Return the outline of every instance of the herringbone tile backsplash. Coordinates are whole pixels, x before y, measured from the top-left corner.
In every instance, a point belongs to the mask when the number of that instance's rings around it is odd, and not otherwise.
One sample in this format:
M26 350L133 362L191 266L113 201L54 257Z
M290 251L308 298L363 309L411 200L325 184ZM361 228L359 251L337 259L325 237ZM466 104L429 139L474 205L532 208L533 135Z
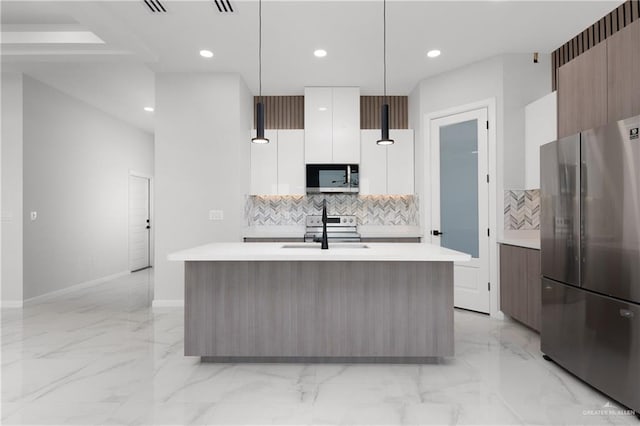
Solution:
M327 203L327 210L330 215L355 215L358 219L358 224L365 225L419 225L418 199L414 196L360 196L352 194L314 194L305 196L248 196L245 205L245 216L248 226L277 225L304 225L306 216L314 214L321 214L322 208L322 202L326 197Z
M540 192L537 188L533 190L507 190L504 194L504 226L505 230L540 230Z

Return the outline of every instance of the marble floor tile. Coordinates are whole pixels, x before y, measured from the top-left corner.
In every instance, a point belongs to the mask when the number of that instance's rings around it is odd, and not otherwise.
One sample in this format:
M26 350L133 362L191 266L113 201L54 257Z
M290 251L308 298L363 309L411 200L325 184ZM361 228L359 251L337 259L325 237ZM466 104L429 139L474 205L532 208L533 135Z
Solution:
M527 424L557 425L640 424L638 420L607 398L552 363L543 361L538 334L510 320L501 321L467 311L455 311L456 356L421 365L373 364L202 364L197 357L183 357L183 310L179 308L151 309L153 270L146 270L86 289L18 309L2 309L0 329L2 424L98 425L253 424L321 425L340 424L510 425Z

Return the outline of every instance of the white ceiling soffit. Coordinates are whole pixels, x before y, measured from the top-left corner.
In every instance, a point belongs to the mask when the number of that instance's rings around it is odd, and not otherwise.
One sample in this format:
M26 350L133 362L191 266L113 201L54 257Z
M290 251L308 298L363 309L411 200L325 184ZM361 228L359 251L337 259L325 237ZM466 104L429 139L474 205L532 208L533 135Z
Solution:
M258 88L258 9L256 0L228 0L233 11L220 11L214 0L159 0L166 12L153 11L144 0L61 1L1 0L0 5L2 31L26 30L91 32L104 43L36 43L0 44L3 67L11 66L146 130L153 130L153 116L141 109L154 103L154 72L238 72L255 94ZM423 79L493 56L508 53L549 53L619 5L623 0L578 1L416 1L387 0L388 92L405 96ZM380 94L382 90L382 0L303 0L293 1L263 0L263 93L268 94L302 94L305 85L360 85L363 94ZM442 50L441 56L432 60L425 55L431 49ZM213 59L204 59L198 53L204 49L213 51ZM323 59L312 55L315 49L324 49L329 53Z
M390 0L387 5L388 88L392 94L407 94L423 79L492 56L508 53L549 53L617 6L623 1L402 1ZM263 92L267 94L300 94L306 85L353 85L362 87L363 93L378 94L382 89L382 1L315 1L311 0L285 1L264 0L262 8L263 20ZM153 13L141 2L106 2L103 8L130 34L142 43L158 60L148 62L152 70L172 72L240 72L253 92L257 92L257 70L258 12L257 1L231 1L234 13L221 13L213 1L180 1L162 0L167 13ZM205 61L198 53L202 48L214 52L214 58ZM435 59L427 59L426 52L432 49L441 49L442 55ZM96 34L108 41L114 36L105 28L106 32L95 29ZM313 51L320 48L327 50L327 56L321 59L314 57Z

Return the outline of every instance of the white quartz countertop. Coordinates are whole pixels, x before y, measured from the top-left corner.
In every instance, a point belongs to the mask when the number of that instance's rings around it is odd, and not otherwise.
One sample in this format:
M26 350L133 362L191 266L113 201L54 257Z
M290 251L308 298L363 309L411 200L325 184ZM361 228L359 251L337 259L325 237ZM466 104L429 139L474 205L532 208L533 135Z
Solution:
M505 244L535 249L540 249L540 232L536 230L526 231L518 231L515 230L511 231L504 231L504 236L497 241L501 244Z
M330 243L329 250L321 250L319 243L232 243L213 243L176 252L168 255L169 261L414 261L418 262L431 261L468 261L472 258L467 254L425 243Z

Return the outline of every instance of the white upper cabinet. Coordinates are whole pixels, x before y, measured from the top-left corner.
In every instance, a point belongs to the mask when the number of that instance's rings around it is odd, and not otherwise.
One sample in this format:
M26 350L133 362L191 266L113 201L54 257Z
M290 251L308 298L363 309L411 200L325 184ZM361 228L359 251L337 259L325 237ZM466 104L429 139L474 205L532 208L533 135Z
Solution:
M333 163L356 164L360 163L360 88L333 88Z
M392 195L406 195L414 193L414 131L411 129L390 129L390 137L396 142L392 145L387 146L387 194Z
M304 129L294 130L278 130L277 166L278 172L278 195L305 195L306 191L305 179L306 181L304 158Z
M360 195L409 195L414 193L414 132L410 129L392 129L389 136L396 142L391 146L380 146L375 143L380 137L380 130L361 130Z
M305 122L304 126L305 138L305 163L330 163L333 157L332 148L333 106L333 88L316 87L314 88L305 88L305 95L304 99L305 107Z
M304 137L304 130L275 130L267 129L264 134L271 142L267 144L251 144L251 172L250 195L305 195Z
M346 87L306 87L305 92L305 163L360 163L360 88Z
M525 108L525 189L536 189L540 188L540 146L553 141L557 140L557 93L555 91L529 104Z
M265 130L265 137L269 139L271 143L265 144L259 144L251 143L251 160L250 164L251 172L250 195L277 195L278 191L278 169L277 130ZM254 129L251 137L255 137L256 132Z
M386 146L377 145L376 142L380 137L380 130L366 129L361 131L361 160L359 168L359 183L360 195L375 195L387 193L387 150Z

